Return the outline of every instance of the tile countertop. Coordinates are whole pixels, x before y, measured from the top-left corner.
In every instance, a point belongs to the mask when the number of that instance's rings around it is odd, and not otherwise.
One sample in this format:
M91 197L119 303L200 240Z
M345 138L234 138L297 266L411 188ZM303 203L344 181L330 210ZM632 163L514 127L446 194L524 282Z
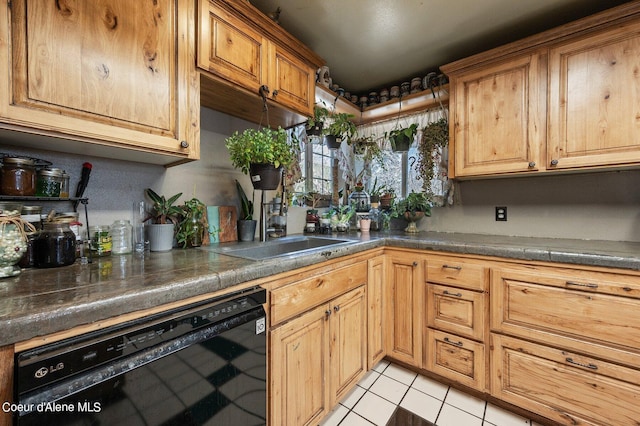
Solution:
M365 237L354 234L338 238L352 240L353 244L325 247L308 253L260 261L247 260L216 253L216 246L187 250L175 249L168 252L95 258L93 263L86 265L76 264L62 268L25 270L19 276L0 280L0 346L67 329L81 325L227 288L239 283L322 262L326 259L321 253L331 249L331 258L347 255L382 246L388 246L494 256L524 260L546 261L640 270L640 243L601 241L551 239L494 236L489 235L427 232L414 235L373 233ZM241 244L246 245L255 243L227 243L223 245Z

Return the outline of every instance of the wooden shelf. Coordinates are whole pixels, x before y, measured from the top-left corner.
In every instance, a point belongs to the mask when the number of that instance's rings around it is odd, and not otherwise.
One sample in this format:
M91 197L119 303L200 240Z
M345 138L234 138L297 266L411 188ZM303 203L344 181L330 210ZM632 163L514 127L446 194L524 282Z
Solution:
M440 103L430 90L426 90L406 96L400 100L395 99L366 108L362 112L359 107L342 97L336 98L337 94L329 89L321 85L316 85L316 103L323 101L329 108L335 103L335 108L336 112L342 112L354 115L356 124L361 125L390 119L398 115L399 109L403 115L417 112L439 107ZM448 106L449 100L449 84L443 86L436 92L436 96L439 96L443 106Z

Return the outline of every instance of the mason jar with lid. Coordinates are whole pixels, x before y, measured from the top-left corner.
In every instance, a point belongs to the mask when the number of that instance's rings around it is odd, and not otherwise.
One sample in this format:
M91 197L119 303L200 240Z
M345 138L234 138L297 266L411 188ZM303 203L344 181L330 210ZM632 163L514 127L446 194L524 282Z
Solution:
M131 253L133 248L132 239L132 226L129 220L117 220L110 226L110 231L112 242L112 254L124 254Z
M18 196L33 196L36 192L36 173L35 164L33 160L27 158L13 157L4 157L2 167L0 170L0 191L3 195Z
M69 227L67 223L47 222L43 224L43 230L39 232L33 243L34 259L34 267L45 268L64 266L73 264L76 259L76 237Z
M38 173L36 188L36 196L47 197L59 197L63 179L63 172L59 169L41 169Z

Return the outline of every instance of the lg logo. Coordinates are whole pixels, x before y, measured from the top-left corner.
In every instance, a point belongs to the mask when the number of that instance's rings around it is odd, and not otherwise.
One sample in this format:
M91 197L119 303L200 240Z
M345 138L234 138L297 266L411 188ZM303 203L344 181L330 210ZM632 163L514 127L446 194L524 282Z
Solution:
M46 367L42 367L35 372L34 377L38 379L45 377L48 373L52 373L56 371L64 369L64 364L61 362L54 366Z

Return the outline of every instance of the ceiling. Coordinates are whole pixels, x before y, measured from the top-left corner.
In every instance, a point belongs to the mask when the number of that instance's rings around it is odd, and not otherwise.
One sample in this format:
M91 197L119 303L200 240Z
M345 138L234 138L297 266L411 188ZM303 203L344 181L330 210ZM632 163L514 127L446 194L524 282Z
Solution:
M365 93L425 75L428 71L437 71L439 66L543 31L626 2L622 0L249 0L252 4L266 14L281 9L278 20L281 26L326 60L333 81L351 93Z

